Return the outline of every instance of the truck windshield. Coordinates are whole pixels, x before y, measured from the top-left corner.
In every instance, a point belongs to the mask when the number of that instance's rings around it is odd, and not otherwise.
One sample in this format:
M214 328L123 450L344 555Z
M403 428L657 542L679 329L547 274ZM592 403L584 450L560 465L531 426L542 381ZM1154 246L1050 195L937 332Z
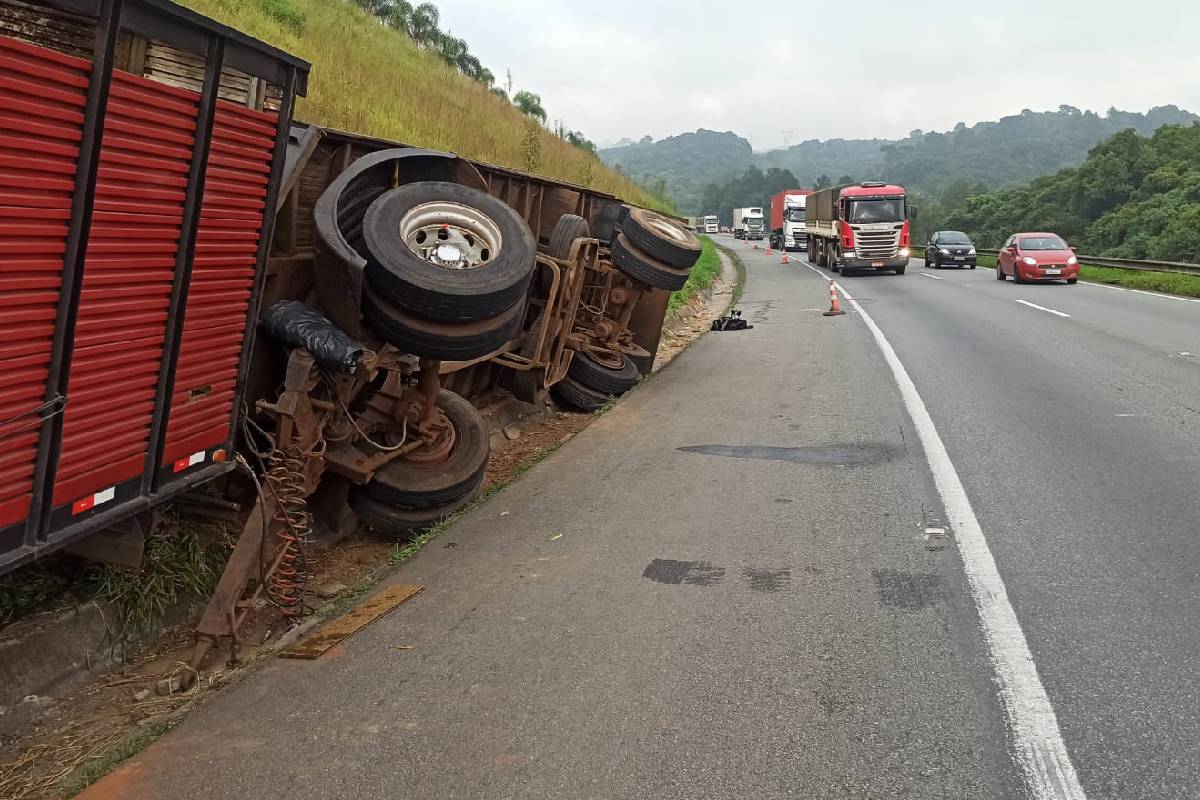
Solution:
M804 208L794 208L789 211L788 221L797 222L804 222L806 219L806 212Z
M847 221L853 223L899 222L905 220L905 202L903 197L894 198L858 199L850 200L847 215Z

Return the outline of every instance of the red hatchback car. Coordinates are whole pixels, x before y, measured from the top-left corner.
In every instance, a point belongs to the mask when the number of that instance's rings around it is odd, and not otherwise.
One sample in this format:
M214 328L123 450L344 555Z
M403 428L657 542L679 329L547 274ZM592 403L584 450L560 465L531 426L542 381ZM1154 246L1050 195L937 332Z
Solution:
M1004 280L1010 274L1016 283L1034 282L1046 280L1064 280L1069 284L1077 283L1079 267L1075 253L1062 238L1052 233L1017 233L1008 239L999 253L996 275L998 280Z

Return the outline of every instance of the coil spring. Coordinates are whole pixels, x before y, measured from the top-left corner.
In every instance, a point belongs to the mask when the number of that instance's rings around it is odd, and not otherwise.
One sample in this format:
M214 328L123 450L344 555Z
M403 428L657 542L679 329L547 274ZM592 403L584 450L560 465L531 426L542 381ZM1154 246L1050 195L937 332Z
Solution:
M300 613L302 599L308 576L303 550L308 543L312 528L312 518L306 500L305 454L299 445L293 442L283 450L273 450L267 458L268 470L265 476L265 481L274 497L277 509L273 518L281 547L276 566L268 580L266 590L268 597L285 615L292 616Z

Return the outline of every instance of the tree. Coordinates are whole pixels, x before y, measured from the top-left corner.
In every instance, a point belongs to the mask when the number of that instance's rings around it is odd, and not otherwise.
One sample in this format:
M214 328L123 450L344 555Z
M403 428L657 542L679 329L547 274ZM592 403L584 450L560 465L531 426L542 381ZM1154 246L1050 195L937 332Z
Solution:
M813 187L818 190L832 187L832 179L826 174L821 174L816 180Z
M419 45L427 47L436 45L441 35L439 28L440 18L440 13L434 4L426 2L418 5L414 8L410 16L410 27L412 39Z
M537 119L544 124L548 115L542 106L542 102L540 96L526 90L521 90L514 95L512 102L522 113L533 118Z

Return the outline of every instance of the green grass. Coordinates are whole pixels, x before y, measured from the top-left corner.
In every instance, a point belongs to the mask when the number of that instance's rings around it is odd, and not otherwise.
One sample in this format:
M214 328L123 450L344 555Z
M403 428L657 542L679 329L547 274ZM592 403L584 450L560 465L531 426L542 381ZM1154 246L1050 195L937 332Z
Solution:
M182 0L183 5L312 62L308 96L299 100L295 117L312 123L429 148L452 151L469 158L536 173L613 194L631 202L673 213L671 204L644 191L631 180L537 124L530 129L527 118L506 101L492 94L485 85L464 76L434 53L418 48L407 36L384 25L356 6L342 0ZM537 75L529 75L530 88L536 91ZM562 67L547 61L546 70ZM553 112L553 97L546 99Z
M78 794L106 775L121 763L138 754L160 737L167 733L177 725L179 717L152 723L149 727L125 739L112 749L85 764L63 790L63 797L70 798Z
M1081 280L1114 285L1148 291L1154 291L1192 297L1200 297L1200 276L1177 273L1154 272L1081 264L1079 276ZM977 258L978 265L982 267L996 267L996 256L980 254ZM923 258L923 249L918 248L914 250L914 257Z
M687 282L683 288L673 293L668 301L667 312L671 313L690 302L694 297L710 288L720 271L720 262L716 246L708 236L700 236L703 247L702 254L693 267Z

